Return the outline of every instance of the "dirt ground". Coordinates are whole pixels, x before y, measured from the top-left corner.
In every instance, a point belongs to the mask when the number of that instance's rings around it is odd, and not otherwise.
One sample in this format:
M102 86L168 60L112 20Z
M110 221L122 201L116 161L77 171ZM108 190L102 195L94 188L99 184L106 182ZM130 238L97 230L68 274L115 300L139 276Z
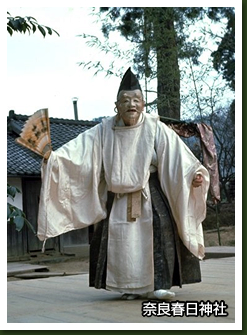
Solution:
M227 227L221 227L218 235L218 230L216 229L208 230L204 231L204 239L205 245L206 247L215 246L219 246L219 237L222 246L235 246L235 226L231 226Z
M74 257L72 258L62 262L58 262L46 264L50 272L59 272L63 273L64 272L69 274L70 273L88 273L89 271L89 259L87 258Z
M50 272L63 272L70 273L87 272L88 274L89 268L89 258L84 258L72 257L62 262L46 263L46 264ZM235 246L235 230L233 225L229 227L220 227L220 238L222 246ZM219 246L219 238L217 229L210 230L204 231L204 238L206 247L211 246Z
M49 271L54 272L60 272L73 273L84 272L88 273L89 271L89 259L87 258L76 258L62 262L56 263L49 263L48 265Z

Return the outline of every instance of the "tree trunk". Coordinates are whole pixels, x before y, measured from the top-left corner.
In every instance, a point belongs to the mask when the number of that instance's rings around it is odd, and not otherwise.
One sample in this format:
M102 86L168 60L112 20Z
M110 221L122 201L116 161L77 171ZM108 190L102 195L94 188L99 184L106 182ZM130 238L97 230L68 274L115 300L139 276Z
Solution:
M158 114L169 118L180 119L180 75L178 61L178 57L176 37L176 33L174 27L174 9L170 7L154 7L154 38L156 46L157 58L157 76L158 108Z

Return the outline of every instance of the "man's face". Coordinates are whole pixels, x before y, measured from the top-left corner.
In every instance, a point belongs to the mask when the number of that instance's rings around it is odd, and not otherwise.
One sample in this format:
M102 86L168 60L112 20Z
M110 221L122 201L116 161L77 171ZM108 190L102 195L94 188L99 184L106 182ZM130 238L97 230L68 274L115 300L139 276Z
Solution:
M128 91L120 91L119 95L118 96L118 101L116 102L116 106L119 114L126 126L131 126L136 124L138 120L140 115L144 109L144 103L141 91L137 89L138 90Z

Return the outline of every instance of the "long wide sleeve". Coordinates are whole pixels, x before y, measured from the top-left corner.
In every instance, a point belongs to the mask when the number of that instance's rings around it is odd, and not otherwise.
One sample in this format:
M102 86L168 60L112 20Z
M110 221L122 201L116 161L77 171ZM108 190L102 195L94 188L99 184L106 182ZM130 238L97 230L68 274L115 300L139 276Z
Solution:
M158 159L158 169L159 177L162 189L170 204L173 215L177 225L179 235L186 247L197 257L201 259L204 257L204 244L202 223L206 216L206 206L207 194L209 187L209 174L205 167L202 165L175 132L162 123L159 124L156 141L157 141L156 148ZM192 181L196 173L201 173L203 176L203 185L195 189L192 185Z
M104 180L101 176L102 170L102 158L101 129L100 125L98 125L80 135L57 150L51 153L47 163L43 163L41 171L42 179L42 184L40 198L38 221L38 231L37 236L42 241L48 238L57 236L72 230L82 228L98 222L107 216L105 207L106 199L106 188Z

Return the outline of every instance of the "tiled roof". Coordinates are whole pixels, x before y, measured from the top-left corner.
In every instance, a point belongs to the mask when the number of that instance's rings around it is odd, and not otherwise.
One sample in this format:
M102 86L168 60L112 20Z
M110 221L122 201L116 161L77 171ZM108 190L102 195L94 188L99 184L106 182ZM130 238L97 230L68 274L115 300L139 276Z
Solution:
M15 140L19 135L22 128L29 116L21 115L17 115L12 113L7 118L8 129L7 138L7 172L8 176L40 176L41 157L29 150L16 143ZM50 118L51 139L53 151L55 150L81 133L97 124L99 122L89 121L84 121Z

